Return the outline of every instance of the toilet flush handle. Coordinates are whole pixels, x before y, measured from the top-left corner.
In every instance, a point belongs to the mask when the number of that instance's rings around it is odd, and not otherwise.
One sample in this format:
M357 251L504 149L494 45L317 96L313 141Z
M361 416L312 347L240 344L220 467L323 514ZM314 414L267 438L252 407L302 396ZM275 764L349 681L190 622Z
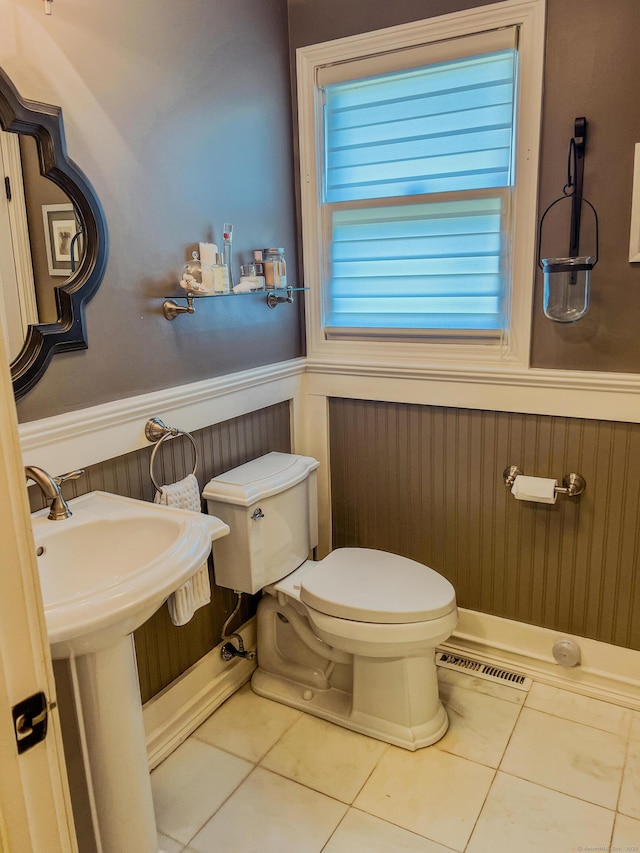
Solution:
M264 517L264 513L260 507L258 507L253 513L251 517L253 519L251 520L256 520L260 519Z

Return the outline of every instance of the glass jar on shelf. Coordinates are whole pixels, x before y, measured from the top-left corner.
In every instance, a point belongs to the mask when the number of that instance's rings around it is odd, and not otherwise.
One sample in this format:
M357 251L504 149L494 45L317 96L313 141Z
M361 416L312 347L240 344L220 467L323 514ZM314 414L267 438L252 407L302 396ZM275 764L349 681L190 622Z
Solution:
M263 263L266 289L287 289L287 280L286 263L284 255L284 248L265 248L263 251Z
M179 286L184 290L195 295L205 295L212 292L212 281L211 268L208 264L204 264L200 259L197 251L193 251L191 260L184 265L183 270L182 277L179 282Z

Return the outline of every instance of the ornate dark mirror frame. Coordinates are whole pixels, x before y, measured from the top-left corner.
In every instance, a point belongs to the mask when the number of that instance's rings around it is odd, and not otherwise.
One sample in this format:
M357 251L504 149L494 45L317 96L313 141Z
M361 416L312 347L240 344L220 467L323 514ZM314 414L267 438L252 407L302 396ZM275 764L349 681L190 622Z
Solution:
M58 319L56 323L43 323L29 326L23 348L11 365L11 373L15 397L20 398L30 390L41 378L54 353L87 348L88 344L85 327L84 304L94 295L102 280L107 261L108 237L105 219L98 197L84 174L67 156L62 113L58 107L22 99L5 73L0 68L0 123L4 130L34 136L37 145L41 173L56 184L67 194L74 206L83 232L84 253L77 269L65 283L55 288Z

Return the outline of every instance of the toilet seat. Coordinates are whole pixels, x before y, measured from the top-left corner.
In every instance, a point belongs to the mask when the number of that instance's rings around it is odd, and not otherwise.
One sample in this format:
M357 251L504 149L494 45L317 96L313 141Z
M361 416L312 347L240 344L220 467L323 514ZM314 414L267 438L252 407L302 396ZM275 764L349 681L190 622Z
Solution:
M423 564L391 553L365 548L342 548L333 551L300 578L300 601L317 612L328 616L355 622L391 625L428 622L445 616L456 609L455 589L444 577Z
M375 623L350 620L331 616L306 606L306 615L320 638L331 646L349 653L366 657L392 658L420 656L425 654L425 647L432 647L447 639L455 629L458 619L457 609L454 604L453 609L444 615L437 618L419 622L395 623Z

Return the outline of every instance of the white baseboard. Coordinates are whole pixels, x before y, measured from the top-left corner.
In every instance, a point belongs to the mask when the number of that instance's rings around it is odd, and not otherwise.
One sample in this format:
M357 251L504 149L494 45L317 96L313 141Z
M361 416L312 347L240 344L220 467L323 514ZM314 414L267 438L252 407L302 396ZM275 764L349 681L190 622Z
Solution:
M230 662L224 662L221 657L222 642L143 706L143 713L150 769L154 768L181 744L220 705L250 679L256 666L255 661L237 658ZM239 629L246 649L253 650L256 646L255 616Z
M553 659L551 648L557 638L571 635L470 610L459 609L460 619L457 630L441 648L485 662L516 670L536 680L640 711L640 652L573 635L582 649L582 665L572 669L561 667ZM184 741L213 711L250 679L255 667L255 662L237 658L226 664L220 656L221 643L143 707L150 769L156 766ZM246 649L256 649L256 621L254 616L240 630Z
M487 663L496 664L515 669L536 680L635 709L640 709L640 652L577 636L469 610L459 609L460 619L457 629L449 640L441 645L443 649L472 657ZM581 646L582 664L570 669L557 664L552 655L552 646L558 638L570 636Z

